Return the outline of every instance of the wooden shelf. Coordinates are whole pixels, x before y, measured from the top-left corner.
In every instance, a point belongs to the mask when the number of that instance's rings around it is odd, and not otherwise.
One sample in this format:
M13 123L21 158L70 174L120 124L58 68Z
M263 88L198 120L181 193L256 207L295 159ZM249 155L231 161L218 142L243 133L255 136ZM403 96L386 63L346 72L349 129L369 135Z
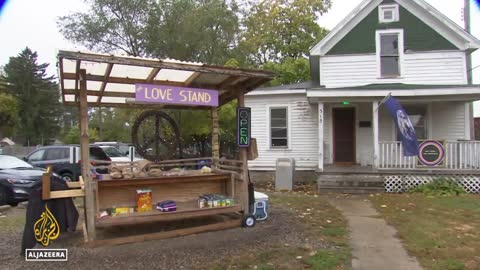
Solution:
M193 207L194 202L190 202L186 203L177 203L177 211L171 212L161 212L157 210L154 210L146 212L138 212L126 214L122 214L118 216L111 216L102 218L96 220L96 227L105 227L127 225L160 221L168 221L189 218L202 217L242 211L240 205L211 208L203 208Z
M99 180L98 183L99 188L108 187L131 186L136 186L157 184L170 183L194 182L211 181L222 181L230 179L229 175L223 174L211 173L206 174L195 174L179 175L165 176L144 178L122 179L103 180Z

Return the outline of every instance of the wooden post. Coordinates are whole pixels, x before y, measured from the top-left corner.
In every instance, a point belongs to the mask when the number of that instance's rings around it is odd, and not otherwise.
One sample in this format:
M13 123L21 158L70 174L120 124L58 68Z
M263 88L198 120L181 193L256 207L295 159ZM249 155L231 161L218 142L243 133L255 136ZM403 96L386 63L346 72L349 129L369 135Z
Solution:
M87 94L86 71L85 69L80 69L80 94L79 98L80 102L80 148L82 165L81 168L81 173L85 183L85 217L87 228L88 240L90 241L96 239L95 226L95 194L94 185L90 170L89 145L88 122L88 113Z
M242 206L245 213L249 213L248 196L248 165L247 152L247 148L243 147L242 146L239 150L240 154L240 159L243 163L242 164L242 179L240 192L241 194ZM245 106L244 97L243 93L238 96L238 107L243 107Z
M378 113L379 107L379 102L377 101L373 101L372 108L373 117L372 122L373 142L373 164L374 170L378 170L379 166L380 153L379 150L379 115L378 117L379 111Z
M321 101L318 104L318 154L318 170L323 172L324 168L324 105Z
M212 155L213 159L212 164L212 168L215 168L217 160L220 158L220 153L219 132L219 113L218 115L219 108L214 106L211 110L212 126Z

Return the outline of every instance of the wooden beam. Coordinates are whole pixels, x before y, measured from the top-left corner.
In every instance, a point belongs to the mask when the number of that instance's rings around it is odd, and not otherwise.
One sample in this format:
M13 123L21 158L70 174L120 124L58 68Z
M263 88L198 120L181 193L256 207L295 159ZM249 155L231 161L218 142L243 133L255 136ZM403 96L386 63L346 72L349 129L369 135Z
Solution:
M240 80L245 78L246 77L236 76L230 76L224 80L219 84L218 84L217 88L219 89L223 89L227 87L228 86L233 86L240 81Z
M146 80L147 83L149 83L153 82L155 77L157 76L161 69L159 68L153 68L149 75L148 76Z
M88 237L89 240L93 240L96 238L95 223L95 195L94 186L91 175L90 168L88 123L88 110L86 76L86 69L81 69L79 73L80 87L80 93L79 97L80 101L80 145L82 165L81 170L82 177L85 182L85 218L87 227Z
M97 100L98 107L100 105L102 97L106 87L108 80L108 79L110 76L111 72L113 68L113 64L108 64L104 75L104 80L103 78L102 84L100 88L99 93Z
M194 72L184 83L185 86L189 86L197 77L201 75L201 73L199 72Z
M184 63L173 63L160 60L118 56L86 53L59 50L58 55L59 57L73 60L78 60L102 63L108 63L124 65L150 67L164 69L169 69L207 73L230 75L237 75L251 77L263 77L273 79L275 76L274 72L258 70L251 70L219 66L205 65L195 65Z
M131 98L135 98L135 93L133 92L129 92L111 91L105 91L102 96L105 97L118 97ZM88 90L86 91L88 96L95 96L99 97L101 95L100 91L94 90ZM77 94L79 93L74 90L76 89L65 89L65 94L69 94L72 95ZM97 106L98 106L102 105L100 103L99 105L97 101Z
M212 107L204 106L193 106L171 105L163 105L156 103L108 103L102 102L100 107L121 108L140 108L144 109L148 108L155 109L180 109L193 110L191 109L198 110L210 110L211 108ZM78 106L78 102L72 101L67 101L63 103L66 106ZM94 102L88 102L88 107L96 107L98 103Z
M220 158L220 153L219 132L219 109L218 107L215 107L211 108L212 129L212 157L214 160ZM215 165L215 161L214 163L211 165ZM213 166L211 167L216 167L214 166Z
M72 76L75 81L75 88L78 92L79 86L79 75L81 63L81 61L77 60L76 63L75 74L74 72L73 76ZM78 95L75 95L75 99L77 102L78 98Z
M113 245L118 245L130 243L140 242L152 240L157 240L183 236L200 233L202 232L215 231L238 227L241 226L240 219L235 219L237 220L232 220L206 225L168 231L146 234L121 237L111 239L107 239L97 240L90 244L95 247Z
M157 80L150 81L150 82L145 79L129 78L125 77L109 77L106 81L107 83L128 84L147 83L163 85L180 86L184 86L184 83L182 82L167 81ZM105 81L105 77L101 75L99 75L87 74L87 80L90 81L104 82ZM64 79L73 79L75 78L75 74L73 73L64 73L63 76Z
M240 196L242 205L244 212L245 213L249 213L248 187L248 169L247 148L242 146L239 150L240 154L240 159L243 163L242 164L242 170L241 172L243 181L240 184ZM239 93L238 98L238 107L244 107L245 105L244 99L244 95Z
M80 189L73 189L71 190L52 191L51 190L49 199L67 198L78 197L84 197L85 195L85 194L84 190Z
M59 77L61 91L62 95L61 94L62 98L62 102L65 102L65 98L64 85L64 80L60 78ZM59 59L59 70L60 74L61 74L65 73L62 71L64 70L63 67L63 59Z
M51 188L51 179L52 169L50 165L47 169L47 170L42 176L42 200L47 200L51 198L50 196Z

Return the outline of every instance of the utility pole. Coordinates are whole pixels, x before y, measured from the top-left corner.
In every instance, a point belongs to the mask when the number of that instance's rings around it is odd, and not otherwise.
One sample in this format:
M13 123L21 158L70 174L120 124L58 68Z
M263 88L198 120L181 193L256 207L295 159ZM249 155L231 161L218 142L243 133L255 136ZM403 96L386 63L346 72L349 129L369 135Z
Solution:
M467 33L471 33L471 29L470 16L471 15L470 8L470 0L464 0L464 26L465 30ZM472 101L468 106L469 114L470 131L469 138L466 139L473 140L475 139L474 116L474 106ZM471 52L465 51L466 57L466 62L467 78L467 82L469 85L474 83L473 82L472 77L473 77Z
M471 22L470 17L471 13L470 8L470 0L464 0L464 27L466 32L471 33ZM473 75L472 68L472 63L471 52L466 52L466 56L467 74L468 84L472 84L473 83L472 79Z

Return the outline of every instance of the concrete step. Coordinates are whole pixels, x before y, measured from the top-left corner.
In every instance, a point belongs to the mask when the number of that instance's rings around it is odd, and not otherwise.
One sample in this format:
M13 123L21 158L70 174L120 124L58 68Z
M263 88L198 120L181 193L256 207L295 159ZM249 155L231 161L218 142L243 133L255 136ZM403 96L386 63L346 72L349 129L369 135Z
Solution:
M376 174L329 174L323 173L318 176L317 181L318 190L322 193L376 193L384 191L384 181L383 176Z

